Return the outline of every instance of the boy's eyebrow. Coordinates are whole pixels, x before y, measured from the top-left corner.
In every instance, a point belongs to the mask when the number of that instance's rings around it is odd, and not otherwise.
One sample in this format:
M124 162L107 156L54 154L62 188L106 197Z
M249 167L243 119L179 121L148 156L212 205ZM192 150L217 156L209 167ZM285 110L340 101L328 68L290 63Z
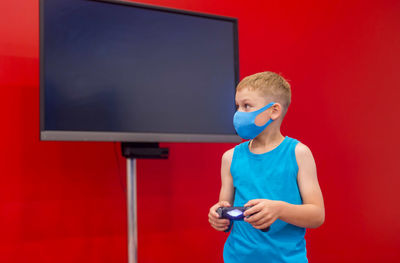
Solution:
M248 98L245 98L241 100L243 103L246 102L250 101L250 102L252 101ZM238 104L238 103L235 99L235 103Z

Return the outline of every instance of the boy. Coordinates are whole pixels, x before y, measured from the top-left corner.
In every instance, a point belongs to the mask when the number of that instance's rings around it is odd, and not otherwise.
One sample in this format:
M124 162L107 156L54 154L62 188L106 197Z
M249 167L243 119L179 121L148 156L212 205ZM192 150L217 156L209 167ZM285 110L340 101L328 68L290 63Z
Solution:
M318 228L324 221L325 215L323 199L317 178L315 161L309 148L295 139L281 134L280 127L291 101L291 92L289 83L281 76L272 72L262 72L244 78L237 86L235 99L237 108L234 118L234 125L238 135L245 139L250 139L225 152L222 157L221 172L221 188L219 198L219 202L211 207L209 213L209 221L212 227L219 231L231 232L225 243L223 254L224 262L229 263L295 262L300 263L307 262L306 250L304 237L306 228ZM236 221L232 224L228 219L220 219L216 211L220 207L229 207L232 206L252 207L244 212L245 221ZM270 226L269 232L260 231Z

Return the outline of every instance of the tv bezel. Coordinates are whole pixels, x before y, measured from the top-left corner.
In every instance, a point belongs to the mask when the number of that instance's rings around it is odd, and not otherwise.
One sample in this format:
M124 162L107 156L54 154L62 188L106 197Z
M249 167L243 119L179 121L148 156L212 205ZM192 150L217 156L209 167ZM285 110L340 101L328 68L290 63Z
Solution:
M156 133L152 132L147 133L125 132L103 131L71 131L45 130L45 111L44 98L45 94L44 77L44 21L43 17L44 13L44 2L49 0L40 0L39 4L39 85L40 123L39 127L40 131L40 141L107 141L130 142L240 142L241 138L235 134L205 134L183 133ZM138 8L167 12L200 17L227 21L232 22L233 26L234 36L233 42L234 46L234 59L235 81L235 87L239 81L239 62L238 39L238 20L237 18L193 11L178 9L173 8L141 3L116 0L87 0L85 1L102 2L113 4L131 6Z

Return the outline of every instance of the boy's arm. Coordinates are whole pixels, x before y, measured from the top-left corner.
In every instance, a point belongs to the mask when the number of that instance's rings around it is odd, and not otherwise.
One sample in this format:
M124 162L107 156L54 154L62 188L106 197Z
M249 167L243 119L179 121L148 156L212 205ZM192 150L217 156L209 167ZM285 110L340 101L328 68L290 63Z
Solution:
M234 198L234 193L233 182L232 177L230 173L230 167L233 155L233 149L226 151L223 155L221 163L221 188L219 198L219 202L211 207L208 215L209 221L212 227L219 231L229 232L231 228L232 224L229 219L219 219L218 213L216 212L219 207L227 207L232 206Z
M234 148L232 148L224 153L222 157L221 166L221 188L219 197L219 201L226 201L231 205L233 205L234 197L234 191L233 180L230 172L230 168L232 160Z
M282 204L279 218L284 221L301 227L312 228L316 228L323 224L325 217L325 212L323 198L317 177L316 164L310 149L305 145L299 142L295 149L295 153L299 169L298 174L298 184L301 195L303 201L303 205L295 205L284 202Z

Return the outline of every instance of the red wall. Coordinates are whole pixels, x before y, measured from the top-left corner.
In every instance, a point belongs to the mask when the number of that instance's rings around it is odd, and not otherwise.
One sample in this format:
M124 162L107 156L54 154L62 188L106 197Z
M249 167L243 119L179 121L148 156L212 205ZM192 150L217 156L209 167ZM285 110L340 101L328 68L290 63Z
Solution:
M400 97L398 72L400 64L400 1L308 1L168 0L151 0L142 2L184 9L236 17L239 21L241 77L264 70L280 72L292 83L293 102L282 128L283 134L299 139L311 148L317 163L319 179L325 197L326 220L323 226L306 234L310 262L400 262L400 222L399 195L400 180L398 168ZM118 155L118 162L114 150L119 150L119 144L90 142L39 142L38 41L38 0L15 1L2 1L0 5L0 110L1 114L0 189L0 262L126 262L125 160ZM170 160L138 160L139 262L221 262L223 244L227 234L214 231L208 226L207 215L209 207L217 201L220 182L219 175L221 154L234 144L178 144L161 144L170 147Z

